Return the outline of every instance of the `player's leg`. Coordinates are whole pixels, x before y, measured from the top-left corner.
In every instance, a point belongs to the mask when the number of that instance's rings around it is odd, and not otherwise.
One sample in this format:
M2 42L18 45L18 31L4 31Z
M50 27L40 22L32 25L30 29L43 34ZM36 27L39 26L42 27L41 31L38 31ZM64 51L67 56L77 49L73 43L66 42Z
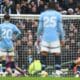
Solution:
M1 54L2 66L3 76L6 76L6 58L7 52L2 52L1 50L0 54Z
M75 66L80 65L80 57L79 57L71 63L69 69L73 69Z
M12 72L11 65L11 61L9 59L6 65L6 71L10 74L12 75L13 73ZM25 72L19 67L15 64L15 70L19 71L22 75L26 76L26 72ZM17 76L16 74L15 76Z
M48 54L48 49L49 51L48 47L47 49L48 43L44 41L42 41L40 45L40 59L42 66L42 70L45 70L46 66L46 58Z
M80 65L80 57L79 57L73 62L77 65Z
M61 69L61 50L59 41L54 41L56 42L52 42L51 45L52 49L51 47L50 51L55 57L55 67L54 65L56 72L57 73L58 73L60 77L61 72L62 74Z
M61 53L60 42L58 41L53 41L55 42L51 42L50 46L51 45L50 53L51 52L55 57L55 62L56 68L59 67L60 69L61 61Z
M1 57L3 56L0 56L0 76L1 76L3 72L2 69L2 62Z
M46 66L46 61L47 55L48 53L44 51L43 50L40 54L40 59L42 66L42 70L45 70Z
M61 58L60 53L53 53L53 54L55 57L55 70L60 70L61 68Z
M15 63L14 56L14 52L9 52L9 54L8 54L10 66L12 73L11 75L13 76L15 71Z
M25 71L24 71L19 67L16 65L15 64L15 69L21 73L22 75L27 76Z

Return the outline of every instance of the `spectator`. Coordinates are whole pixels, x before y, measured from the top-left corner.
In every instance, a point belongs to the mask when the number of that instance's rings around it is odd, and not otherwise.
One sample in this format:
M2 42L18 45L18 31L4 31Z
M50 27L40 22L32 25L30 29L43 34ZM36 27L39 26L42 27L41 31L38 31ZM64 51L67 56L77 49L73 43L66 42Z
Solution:
M33 59L32 55L34 51L33 40L32 31L30 30L27 31L27 36L28 40L27 47L28 58L29 64L31 63Z
M21 14L21 7L19 3L17 5L16 3L16 8L13 9L12 14Z
M2 13L3 5L3 1L1 0L0 1L0 13Z
M69 8L67 12L69 16L70 15L73 15L74 14L74 10L71 8Z
M38 12L39 14L44 11L44 1L42 0L39 1Z
M27 33L28 41L33 41L32 31L30 30L29 29Z
M36 20L32 22L32 29L33 41L33 45L35 42L37 37L36 33L38 24L38 21Z
M60 12L64 15L67 15L67 12L68 11L64 10Z
M9 0L4 0L3 5L3 13L7 13L11 14L12 10L12 8L13 2Z
M75 10L75 9L77 5L77 4L76 0L68 0L67 3L67 9L71 8Z
M38 14L37 9L37 7L33 6L31 12L31 14Z
M32 8L31 4L28 4L29 11L29 15L32 11L31 12Z
M60 3L56 2L56 10L60 12L62 11L62 9L59 4Z
M66 1L67 0L58 0L60 6L63 10L67 10Z
M33 0L31 3L32 8L34 5L35 7L35 2Z
M48 4L45 4L44 6L44 10L47 10L48 8Z
M80 15L80 4L78 4L76 10L75 10L77 15Z
M22 0L21 5L21 14L28 14L29 12L28 4L27 1L23 0Z
M0 7L0 13L7 13L5 12L12 14L10 13L15 14L39 14L49 8L47 7L49 6L47 6L49 2L50 1L52 0L2 0L4 1L0 0L2 1L0 4L1 4ZM67 9L71 8L77 12L74 14L79 14L78 7L77 9L77 4L78 2L79 4L80 0L55 0L57 9L59 12L62 12L62 14L67 14L63 12L66 10L67 12ZM18 8L20 9L17 9Z

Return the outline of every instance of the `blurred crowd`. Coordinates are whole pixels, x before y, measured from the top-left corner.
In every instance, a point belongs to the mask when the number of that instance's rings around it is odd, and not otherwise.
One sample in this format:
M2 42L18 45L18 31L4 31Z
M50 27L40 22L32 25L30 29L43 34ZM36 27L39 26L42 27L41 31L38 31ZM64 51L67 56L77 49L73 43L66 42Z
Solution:
M19 22L15 22L15 20L12 20L13 23L17 25L17 27L21 30L21 34L22 33L20 37L22 37L20 39L15 42L14 41L15 50L17 54L16 57L17 57L18 54L18 58L15 58L19 61L18 62L19 66L26 65L26 66L30 65L28 64L32 62L30 61L34 60L32 59L37 56L37 50L36 43L36 39L37 35L36 34L37 30L38 22L37 20L27 20L23 19L23 20Z
M39 49L38 47L37 49L36 43L36 39L37 35L36 34L38 23L38 21L36 20L26 20L24 19L20 21L18 19L18 22L14 22L16 21L15 19L11 21L16 24L18 26L22 33L21 38L19 41L18 39L16 43L15 41L15 49L18 55L18 58L17 59L20 66L22 66L22 64L28 65L32 60L30 59L33 59L34 60L37 56L39 60L38 48ZM76 59L76 57L80 56L80 25L79 27L80 23L80 20L78 19L72 19L68 20L70 19L67 19L63 20L64 27L66 35L66 39L65 48L62 48L62 56L61 54L62 58L62 62L70 61L71 60ZM51 54L48 58L49 62L48 60L47 64L53 64L53 57ZM34 58L29 58L32 57Z
M47 9L48 9L48 2L52 0L0 0L0 13L4 13L15 14L39 14ZM62 13L63 14L70 14L68 15L76 14L74 15L78 14L79 16L80 12L80 0L55 0L56 4L56 10Z
M22 33L21 38L21 40L16 40L18 41L14 43L16 51L17 51L16 53L18 54L18 58L15 59L17 59L20 66L22 67L22 65L27 65L29 61L30 62L32 58L30 57L35 56L37 55L37 51L35 50L37 50L35 46L36 37L36 33L38 24L38 21L36 20L24 20L26 19L18 20L18 23L17 21L16 23L17 19L13 19L15 20L11 20L12 22L18 26ZM0 0L0 13L18 14L39 14L47 9L48 9L48 2L51 0ZM80 28L80 20L76 19L75 20L71 19L69 20L63 20L65 32L66 34L66 42L65 49L61 49L63 50L63 54L61 55L62 57L62 62L68 61L69 60L74 59L78 56L80 56ZM75 14L79 15L80 13L80 0L55 0L56 4L56 10L62 13L62 14L77 15ZM52 56L53 55L51 55L50 60Z

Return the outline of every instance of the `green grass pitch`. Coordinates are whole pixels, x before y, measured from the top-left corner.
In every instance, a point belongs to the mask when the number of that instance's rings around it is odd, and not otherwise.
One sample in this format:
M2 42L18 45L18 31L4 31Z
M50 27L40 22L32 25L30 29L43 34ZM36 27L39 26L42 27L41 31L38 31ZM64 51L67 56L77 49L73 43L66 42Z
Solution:
M39 77L0 77L0 80L80 80L80 78L69 77L63 78L65 77L56 77L58 78L50 77L43 77L45 78Z

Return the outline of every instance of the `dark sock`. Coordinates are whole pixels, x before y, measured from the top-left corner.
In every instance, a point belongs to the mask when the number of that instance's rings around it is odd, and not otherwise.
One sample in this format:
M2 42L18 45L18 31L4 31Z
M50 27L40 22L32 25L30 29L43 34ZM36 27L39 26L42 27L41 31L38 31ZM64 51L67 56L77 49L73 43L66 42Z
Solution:
M0 61L0 64L2 64L2 61Z
M55 68L56 70L60 70L61 68L61 56L55 56Z
M6 64L6 68L9 68L11 64L11 62L7 62Z
M13 61L12 60L11 65L12 73L14 73L15 67L15 62Z
M40 59L42 66L42 70L45 70L46 64L46 56L41 55L40 58Z
M2 69L4 73L6 70L6 61L4 60L2 60Z

